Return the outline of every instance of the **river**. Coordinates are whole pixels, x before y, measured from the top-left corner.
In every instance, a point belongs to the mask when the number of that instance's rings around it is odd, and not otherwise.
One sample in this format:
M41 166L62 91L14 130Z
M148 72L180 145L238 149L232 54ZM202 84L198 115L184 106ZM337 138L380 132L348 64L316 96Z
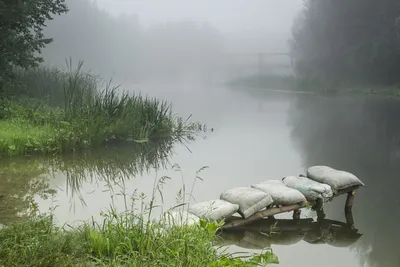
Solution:
M180 144L175 147L151 147L147 149L124 147L94 150L84 155L74 154L59 157L55 160L42 157L25 157L2 160L0 174L0 224L15 220L21 212L26 210L30 201L36 200L40 212L52 211L60 224L99 217L101 211L113 206L122 211L131 203L130 196L137 190L137 197L141 191L149 198L153 191L154 179L166 176L170 177L162 188L163 198L157 197L158 202L163 202L164 209L175 205L178 191L185 183L186 191L190 192L197 170L204 166L209 166L199 174L203 180L197 179L193 190L194 203L217 198L223 190L239 186L246 186L268 179L279 179L285 176L304 173L306 166L322 164L354 172L367 186L358 190L353 209L355 227L362 236L353 242L337 245L333 242L311 242L309 238L302 238L290 243L271 242L271 247L280 259L280 266L313 267L353 267L370 266L395 267L400 265L400 255L396 249L400 234L397 224L400 214L399 175L400 165L400 103L396 100L367 97L319 96L282 93L270 93L248 94L215 87L175 86L131 86L150 95L168 99L173 105L174 112L183 116L193 115L191 119L201 121L214 130L199 135L196 141L186 147ZM324 207L328 219L345 221L343 209L345 198L339 197ZM248 248L232 245L230 251L258 252L257 248ZM311 211L303 211L302 218L314 218L315 214ZM180 166L180 171L171 167L175 163ZM283 214L281 218L290 218L291 214Z

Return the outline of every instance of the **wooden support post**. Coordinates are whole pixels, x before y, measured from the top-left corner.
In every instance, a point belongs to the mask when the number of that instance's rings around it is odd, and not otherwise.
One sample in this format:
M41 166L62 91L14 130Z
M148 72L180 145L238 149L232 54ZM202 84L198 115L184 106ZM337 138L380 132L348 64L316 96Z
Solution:
M354 221L353 216L351 208L350 210L345 210L345 216L347 225L352 229L354 229Z
M322 199L318 199L317 201L316 199L316 205L315 203L314 208L317 214L317 220L320 221L324 220L326 216L323 209L323 203Z
M300 220L301 210L299 209L297 209L293 211L293 219L296 220Z
M352 191L348 193L345 206L345 212L347 211L351 211L354 203L355 193L355 191Z

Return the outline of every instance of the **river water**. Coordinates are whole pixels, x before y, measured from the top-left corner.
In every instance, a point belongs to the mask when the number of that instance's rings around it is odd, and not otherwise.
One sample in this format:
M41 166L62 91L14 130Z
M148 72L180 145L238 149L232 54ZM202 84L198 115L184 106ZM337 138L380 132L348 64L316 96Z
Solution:
M268 179L279 179L288 175L297 175L304 172L307 166L322 164L349 171L357 175L367 186L357 191L353 213L356 231L361 235L355 238L346 232L333 234L326 241L311 234L292 232L294 236L283 242L272 238L263 241L255 232L239 232L232 239L229 251L257 252L268 242L280 260L280 266L313 267L351 267L372 266L393 267L400 266L400 256L397 243L400 238L398 226L400 197L398 193L400 186L399 172L400 168L400 103L396 100L369 97L317 96L303 94L273 93L249 93L234 92L225 88L182 86L147 86L138 88L152 96L164 98L173 103L174 112L183 116L193 115L191 119L201 121L214 130L199 135L196 141L187 146L181 145L174 146L122 147L95 150L90 153L69 155L51 159L43 157L25 157L2 160L0 171L0 223L6 223L18 219L20 213L25 211L31 201L35 200L41 213L52 210L60 224L77 222L99 216L100 212L112 206L121 211L131 203L130 197L136 192L136 197L141 192L149 197L153 191L155 180L167 175L170 179L162 186L163 197L157 196L157 201L163 204L164 210L177 204L177 193L184 183L187 192L192 193L195 202L219 198L220 193L224 190L238 186L246 186ZM328 219L345 222L343 209L345 198L339 197L324 207ZM196 179L193 191L191 190L196 173L202 166L209 166L198 175L203 179ZM301 218L315 218L313 211L304 211ZM290 218L292 214L285 214L276 218Z

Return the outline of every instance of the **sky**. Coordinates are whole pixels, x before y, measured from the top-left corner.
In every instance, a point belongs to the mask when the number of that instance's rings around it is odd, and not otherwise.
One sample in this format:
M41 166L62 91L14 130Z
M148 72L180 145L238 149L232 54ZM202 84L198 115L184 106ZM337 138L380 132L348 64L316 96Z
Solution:
M134 14L138 15L140 22L145 26L164 21L181 20L187 18L209 23L226 33L249 32L280 32L285 33L290 31L293 19L301 9L302 5L302 0L97 0L98 5L114 14Z

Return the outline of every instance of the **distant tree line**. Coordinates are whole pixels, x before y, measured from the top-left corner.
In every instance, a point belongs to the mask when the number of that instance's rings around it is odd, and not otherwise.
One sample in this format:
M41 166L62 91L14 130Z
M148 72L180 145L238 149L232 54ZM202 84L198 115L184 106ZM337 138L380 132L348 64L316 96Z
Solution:
M322 81L334 84L346 83L391 85L400 83L400 0L305 0L303 10L294 23L290 42L296 73L305 79Z

